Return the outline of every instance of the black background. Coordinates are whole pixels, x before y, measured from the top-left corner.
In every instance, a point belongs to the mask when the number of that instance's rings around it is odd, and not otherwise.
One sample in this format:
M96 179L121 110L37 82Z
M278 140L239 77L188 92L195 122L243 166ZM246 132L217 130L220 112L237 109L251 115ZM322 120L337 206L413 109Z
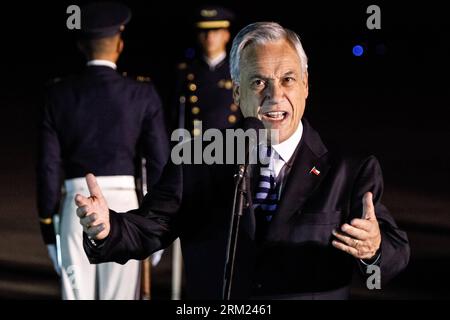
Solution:
M401 225L410 235L412 254L411 266L390 287L377 293L369 293L355 286L355 297L396 298L429 298L450 297L445 289L450 283L445 274L450 265L450 235L449 196L450 162L448 112L450 98L449 81L449 13L443 1L412 2L348 1L241 1L215 1L233 10L238 18L233 28L233 34L246 24L257 21L276 21L298 33L309 58L309 93L306 116L327 142L337 140L352 148L368 150L379 158L385 174L385 202ZM83 57L77 51L74 32L66 29L67 5L84 3L75 1L47 1L23 2L0 3L0 67L1 75L0 100L1 116L0 137L1 141L0 178L1 183L0 230L5 240L0 246L0 278L12 286L0 290L0 297L55 297L56 282L38 233L35 204L35 173L37 116L45 83L50 79L79 71L84 65ZM119 62L119 69L131 74L150 76L166 103L170 98L176 64L184 57L187 48L195 48L195 40L190 23L192 12L203 1L125 1L133 11L133 17L124 34L125 50ZM381 7L381 30L368 30L366 7L375 3ZM37 286L48 289L21 289L21 283L37 278L37 273L44 275ZM362 57L353 57L352 48L358 44L366 48Z

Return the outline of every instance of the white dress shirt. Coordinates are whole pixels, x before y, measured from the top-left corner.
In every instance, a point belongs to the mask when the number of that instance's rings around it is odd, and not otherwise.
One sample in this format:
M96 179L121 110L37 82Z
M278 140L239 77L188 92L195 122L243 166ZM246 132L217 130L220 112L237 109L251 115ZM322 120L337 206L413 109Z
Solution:
M303 132L303 126L300 120L298 127L295 132L286 140L278 144L272 145L273 151L274 149L276 153L273 160L273 170L276 179L277 177L283 167L291 158L301 140Z
M216 57L211 59L206 56L204 56L204 59L205 61L208 65L210 69L210 70L214 70L217 66L219 64L226 58L226 52L222 52L221 54Z
M86 65L89 66L104 66L109 67L115 70L117 69L117 65L113 62L108 60L97 59L93 59L93 60L88 61Z

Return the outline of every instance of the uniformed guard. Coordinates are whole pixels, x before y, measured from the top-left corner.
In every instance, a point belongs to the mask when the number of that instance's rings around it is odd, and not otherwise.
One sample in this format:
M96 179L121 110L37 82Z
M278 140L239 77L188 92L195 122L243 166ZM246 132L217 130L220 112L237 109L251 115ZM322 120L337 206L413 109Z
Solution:
M195 136L199 135L201 130L212 128L223 129L233 127L242 116L237 106L233 103L232 92L232 86L226 49L227 44L230 39L230 27L234 17L233 12L218 6L203 6L196 11L195 25L201 50L201 56L178 65L179 71L177 85L177 101L174 107L176 115L173 119L175 127L188 129Z
M84 176L91 172L99 176L99 182L103 187L105 197L113 209L121 213L138 207L134 178L139 148L146 160L148 190L156 183L169 156L169 144L159 97L151 83L139 81L124 77L116 71L116 63L124 47L121 34L131 17L130 9L120 4L111 2L89 4L81 8L81 30L79 47L88 60L86 69L80 74L57 81L49 88L40 129L40 151L37 172L39 217L43 237L56 269L62 275L62 299L133 299L137 297L139 286L139 262L134 260L123 265L108 263L91 266L83 250L82 229L77 217L74 197L77 193L88 194ZM61 211L60 236L61 270L57 264L53 215ZM61 202L62 180L66 194Z

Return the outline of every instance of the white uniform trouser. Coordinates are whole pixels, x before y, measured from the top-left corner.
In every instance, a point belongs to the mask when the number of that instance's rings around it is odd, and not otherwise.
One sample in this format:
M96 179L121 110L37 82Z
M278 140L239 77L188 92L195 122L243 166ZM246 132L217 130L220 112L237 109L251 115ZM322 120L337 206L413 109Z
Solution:
M130 260L124 265L113 263L105 263L96 265L90 264L83 248L82 227L76 214L76 206L73 198L78 193L89 197L89 192L84 178L76 178L65 181L66 195L63 205L60 228L61 240L62 282L62 297L66 300L91 300L95 299L106 300L129 300L138 298L140 262L135 260ZM110 208L118 212L123 212L137 208L138 203L133 176L108 176L106 177L97 177L97 181Z

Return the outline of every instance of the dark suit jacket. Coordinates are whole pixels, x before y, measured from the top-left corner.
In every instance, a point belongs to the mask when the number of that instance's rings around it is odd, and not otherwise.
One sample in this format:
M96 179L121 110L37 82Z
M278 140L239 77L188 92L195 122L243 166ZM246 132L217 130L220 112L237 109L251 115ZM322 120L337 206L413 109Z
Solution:
M239 298L291 295L309 298L347 298L348 288L354 271L360 262L351 256L334 248L331 244L333 229L362 215L362 199L365 192L371 191L374 195L375 208L382 234L381 257L379 262L382 284L386 282L406 267L409 259L409 247L406 234L398 228L389 212L380 202L383 190L383 181L380 166L374 156L366 157L350 156L327 151L318 134L306 121L302 119L304 126L303 136L296 151L278 209L263 240L256 242L255 237L255 217L250 207L244 215L241 225L232 297ZM233 191L233 178L236 168L230 165L189 165L182 168L168 164L160 184L137 211L121 214L111 212L111 234L98 249L85 240L85 249L92 263L111 261L124 263L129 259L143 259L152 252L168 245L178 236L181 240L186 273L189 298L202 299L221 298L225 255ZM320 175L309 173L314 166L320 171ZM255 179L249 178L248 183L255 188ZM253 167L249 171L258 172L257 168ZM181 191L181 177L184 185Z

